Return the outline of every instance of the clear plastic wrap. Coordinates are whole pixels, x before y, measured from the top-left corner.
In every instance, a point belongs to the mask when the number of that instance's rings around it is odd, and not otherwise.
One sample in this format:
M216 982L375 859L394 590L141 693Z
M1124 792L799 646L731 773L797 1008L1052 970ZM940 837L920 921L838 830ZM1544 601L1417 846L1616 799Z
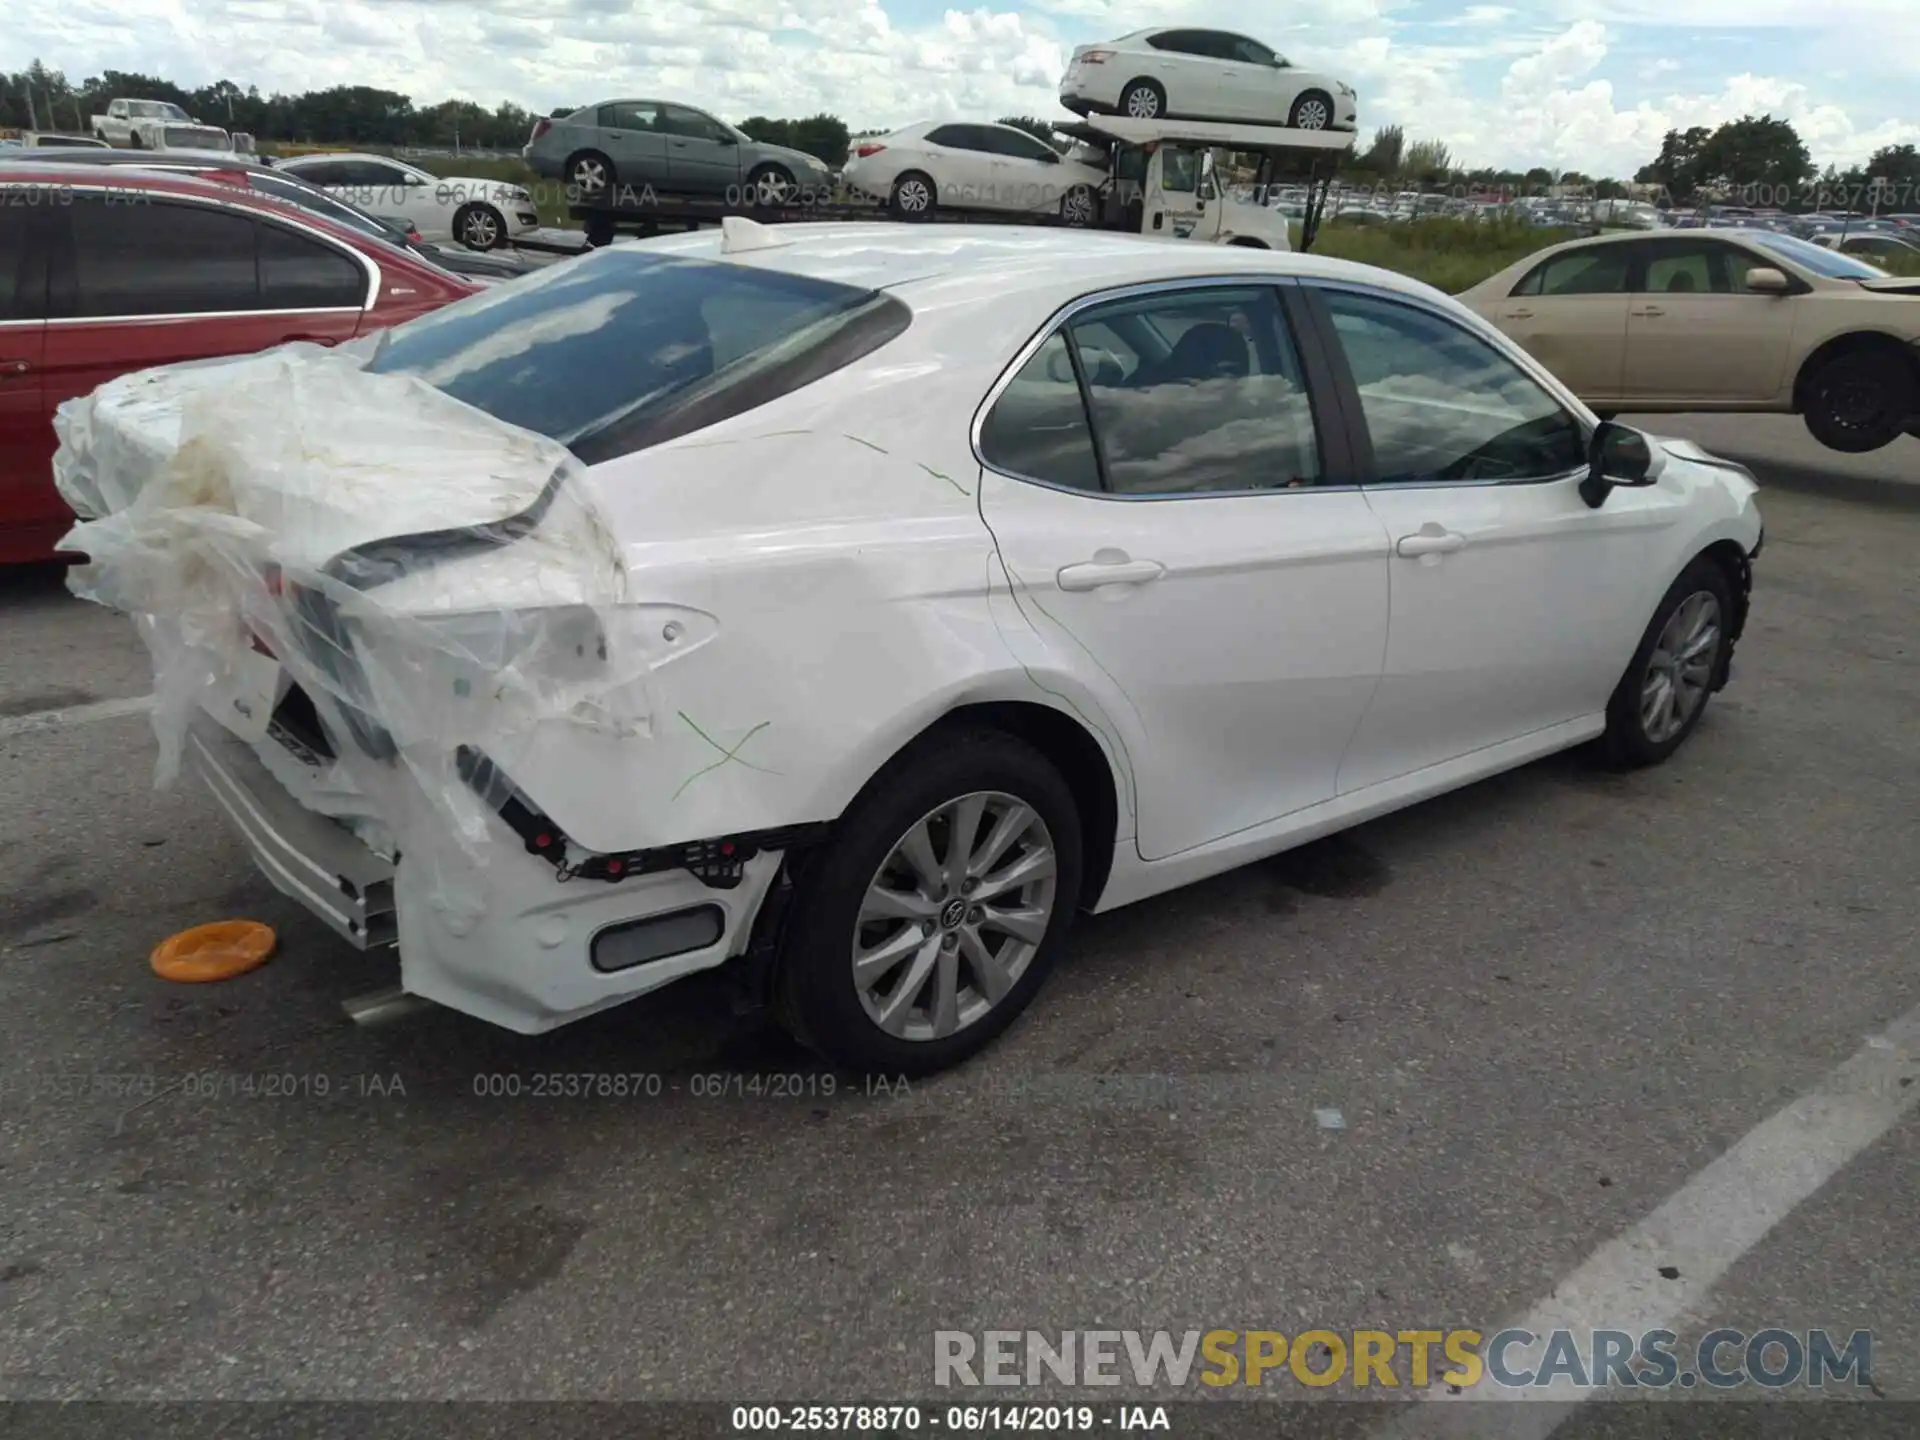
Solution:
M561 444L488 416L411 375L366 372L367 348L294 345L238 359L162 368L123 377L59 408L56 483L82 518L62 544L89 557L68 576L73 593L134 615L155 667L156 784L173 783L195 714L267 713L296 686L310 698L333 751L301 779L376 849L402 856L449 912L480 913L491 862L522 847L502 830L462 772L477 752L510 774L519 749L543 726L584 726L625 735L650 734L649 653L620 609L628 599L626 567L579 464Z

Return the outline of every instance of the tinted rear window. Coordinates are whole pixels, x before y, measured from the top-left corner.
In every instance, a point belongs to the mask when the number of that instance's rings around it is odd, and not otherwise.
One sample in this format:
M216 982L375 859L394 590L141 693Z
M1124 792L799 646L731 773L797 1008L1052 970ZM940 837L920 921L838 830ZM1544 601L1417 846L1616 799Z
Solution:
M589 464L653 445L745 412L851 363L905 330L912 316L904 303L881 292L751 266L665 256L618 247L561 264L388 331L369 369L416 374L454 397L518 426L562 442Z

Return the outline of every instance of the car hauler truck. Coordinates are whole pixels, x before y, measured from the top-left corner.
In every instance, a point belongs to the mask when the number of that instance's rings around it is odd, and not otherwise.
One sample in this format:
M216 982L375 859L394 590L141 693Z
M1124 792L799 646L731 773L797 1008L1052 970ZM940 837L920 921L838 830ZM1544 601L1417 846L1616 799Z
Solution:
M1351 132L1301 130L1275 126L1099 116L1058 126L1057 130L1106 157L1108 176L1095 205L1079 224L1157 238L1291 249L1287 217L1265 202L1282 181L1307 187L1299 249L1312 246L1334 172L1356 139ZM783 204L764 203L750 192L722 199L677 197L648 187L616 185L592 199L576 196L569 209L593 245L609 244L622 232L648 235L695 229L737 214L764 223L887 219L891 213L875 199L846 194L798 195ZM1065 216L934 209L899 223L934 221L1004 224L1073 225ZM1226 166L1237 155L1256 170L1249 200L1234 198L1226 181Z

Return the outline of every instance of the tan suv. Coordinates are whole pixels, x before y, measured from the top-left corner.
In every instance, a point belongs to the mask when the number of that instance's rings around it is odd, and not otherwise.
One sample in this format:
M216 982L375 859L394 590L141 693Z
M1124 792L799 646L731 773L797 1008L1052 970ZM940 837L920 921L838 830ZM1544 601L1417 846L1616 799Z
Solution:
M1863 260L1769 230L1707 229L1662 235L1617 234L1572 241L1528 257L1460 295L1461 299L1539 358L1598 412L1754 411L1802 414L1812 436L1831 449L1853 453L1877 450L1906 433L1920 435L1920 279L1895 277Z

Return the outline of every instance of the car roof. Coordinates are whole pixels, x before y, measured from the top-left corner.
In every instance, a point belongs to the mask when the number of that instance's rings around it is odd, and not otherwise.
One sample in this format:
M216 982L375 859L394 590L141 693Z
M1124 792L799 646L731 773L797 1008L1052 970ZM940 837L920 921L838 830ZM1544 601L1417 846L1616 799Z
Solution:
M85 188L109 185L117 189L136 188L191 198L216 199L236 207L285 218L289 204L242 188L205 179L197 175L126 168L135 173L115 175L111 181L104 180L96 163L17 162L11 157L0 158L0 184L58 185ZM364 233L342 225L320 213L301 210L300 223L316 225L335 238L357 242L367 239Z
M276 167L255 158L236 152L184 148L160 150L127 150L77 147L61 155L52 150L38 152L33 163L40 165L67 163L144 168L177 164L200 166L217 165L233 169L272 172Z
M302 163L347 160L361 160L406 165L410 163L395 156L368 152L325 151L293 156L282 157L277 161L280 167L291 167Z
M879 221L797 223L766 227L779 243L728 254L722 230L705 230L630 243L653 252L750 265L875 289L902 290L937 281L948 301L1024 294L1058 296L1056 303L1096 290L1168 280L1260 273L1355 281L1430 301L1443 292L1404 275L1326 256L1193 242L1172 243L1129 234L1050 227L967 224L903 224Z

